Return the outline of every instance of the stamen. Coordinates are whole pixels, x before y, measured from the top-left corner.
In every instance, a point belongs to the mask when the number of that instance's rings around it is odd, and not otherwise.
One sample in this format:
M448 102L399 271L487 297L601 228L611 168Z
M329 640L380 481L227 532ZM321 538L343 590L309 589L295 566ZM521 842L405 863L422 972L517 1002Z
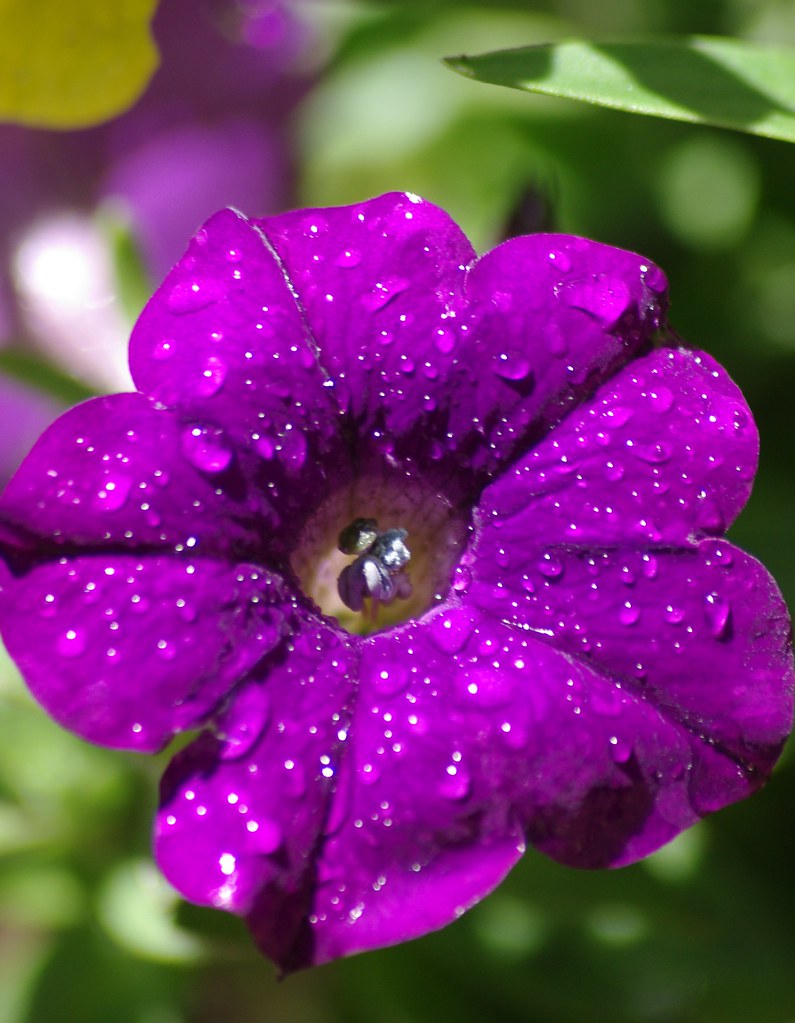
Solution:
M371 547L378 537L377 526L377 520L370 518L357 518L339 533L338 544L339 550L346 554L360 554L366 552Z
M387 605L397 598L406 599L412 594L412 586L407 574L402 570L412 556L404 542L408 534L407 530L398 528L378 533L377 520L357 518L339 534L338 547L344 553L358 555L355 561L344 568L338 579L338 593L344 604L354 612L362 611L366 599L372 600L370 612L374 620L380 604Z

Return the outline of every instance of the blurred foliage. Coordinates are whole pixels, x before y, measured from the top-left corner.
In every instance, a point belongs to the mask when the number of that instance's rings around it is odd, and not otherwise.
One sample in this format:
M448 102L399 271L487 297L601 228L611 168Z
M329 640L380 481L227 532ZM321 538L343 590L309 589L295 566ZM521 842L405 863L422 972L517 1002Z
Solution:
M278 983L238 919L180 903L150 866L149 833L158 777L170 754L144 759L90 747L57 728L30 699L7 661L0 664L0 1018L11 1023L215 1023L222 1018L242 1023L427 1023L441 1019L518 1023L788 1023L795 1021L795 888L790 880L795 853L795 771L787 754L766 791L711 818L642 864L614 872L572 872L530 852L501 888L452 927L409 944L338 962ZM671 282L673 327L689 342L707 349L725 364L747 395L762 434L762 462L753 498L731 533L735 541L765 561L793 605L795 578L792 394L795 389L795 251L791 150L784 143L698 126L660 121L466 81L441 65L444 55L585 38L703 33L795 45L795 2L779 0L587 0L414 0L304 0L300 6L325 65L294 119L298 201L307 204L342 204L398 187L422 194L448 209L482 249L518 226L576 232L642 252L666 268ZM73 401L72 382L19 340L0 356L0 372ZM144 276L132 236L110 223L119 289L131 307L141 302Z
M124 111L141 94L157 64L157 53L149 32L149 23L158 0L69 0L68 4L57 0L0 0L0 119L49 128L72 128L90 126Z

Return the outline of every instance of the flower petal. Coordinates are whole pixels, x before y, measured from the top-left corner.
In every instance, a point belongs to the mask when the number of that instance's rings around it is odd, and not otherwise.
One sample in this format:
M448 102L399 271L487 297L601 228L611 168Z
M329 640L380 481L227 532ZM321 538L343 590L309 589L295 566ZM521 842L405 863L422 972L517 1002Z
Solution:
M340 403L356 424L360 451L372 445L388 452L391 458L438 460L446 455L445 443L455 451L460 439L445 439L453 405L462 405L463 430L471 442L478 433L466 411L472 383L457 350L459 335L456 317L460 314L466 267L476 258L473 248L455 223L440 208L406 193L393 193L353 206L292 212L258 222L280 256L319 347L323 363L334 379Z
M338 460L338 408L293 294L275 255L255 223L229 209L213 216L197 233L188 250L147 305L134 328L130 344L130 363L136 387L165 405L178 410L182 419L211 431L220 430L236 445L251 448L268 466L270 475L283 492L312 466L312 487L321 488L325 469Z
M200 433L142 395L134 393L92 399L65 413L43 434L0 498L0 518L23 534L30 534L60 547L110 546L142 549L201 543L201 550L226 555L238 550L259 550L265 525L279 521L264 492L249 479L261 468L234 458L231 445L222 433Z
M164 777L156 829L156 855L165 875L189 900L249 915L250 926L265 952L287 969L311 956L311 916L316 879L315 866L320 840L327 823L334 778L345 742L349 711L351 654L337 635L325 627L314 630L306 627L293 636L279 660L269 663L238 691L226 715L217 723L215 735L207 733L175 758Z
M474 253L456 225L437 207L407 195L392 194L356 206L291 213L259 222L283 261L346 408L362 426L359 437L385 439L390 455L409 462L419 452L433 460L464 462L474 482L519 452L650 340L662 326L666 304L664 275L640 256L586 240L562 235L536 235L511 240L473 263Z
M58 722L91 742L152 753L162 747L174 733L198 726L229 691L283 637L291 607L279 580L259 569L198 558L188 552L177 554L96 553L46 562L15 578L5 571L0 579L0 604L4 641L34 695Z
M758 438L752 416L739 390L721 367L705 354L684 350L659 349L626 365L581 408L569 415L555 430L485 491L478 512L486 527L480 545L487 560L501 549L521 551L530 536L542 536L551 543L604 546L619 543L686 544L694 535L723 534L748 499L758 460Z
M771 770L793 721L793 672L788 617L781 595L768 573L754 559L724 541L708 540L682 550L619 548L592 552L551 547L522 551L521 564L501 569L487 555L479 560L467 598L525 634L535 636L621 684L636 699L652 703L667 718L728 757L758 786ZM694 770L691 779L693 803L712 810L728 800L712 796L712 781Z
M473 403L460 405L459 414L475 419L483 437L472 455L475 469L486 468L489 472L519 454L649 342L664 327L667 305L666 278L659 268L633 253L574 236L537 234L509 240L480 258L467 276L466 297L470 311L462 357L469 366L476 385Z

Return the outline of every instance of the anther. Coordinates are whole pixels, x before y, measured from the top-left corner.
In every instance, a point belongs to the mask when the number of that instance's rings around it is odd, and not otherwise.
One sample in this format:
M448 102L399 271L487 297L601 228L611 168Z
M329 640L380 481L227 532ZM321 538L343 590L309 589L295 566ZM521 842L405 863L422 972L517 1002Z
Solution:
M376 613L378 604L389 604L397 598L406 599L412 594L411 582L403 570L412 555L404 542L409 533L404 529L390 529L378 534L376 519L357 518L339 534L338 547L344 553L358 555L355 561L344 569L338 579L338 592L344 604L354 612L362 611L366 599L372 599L372 614Z
M377 520L370 518L357 518L339 533L338 544L338 549L347 555L361 554L369 550L378 537Z

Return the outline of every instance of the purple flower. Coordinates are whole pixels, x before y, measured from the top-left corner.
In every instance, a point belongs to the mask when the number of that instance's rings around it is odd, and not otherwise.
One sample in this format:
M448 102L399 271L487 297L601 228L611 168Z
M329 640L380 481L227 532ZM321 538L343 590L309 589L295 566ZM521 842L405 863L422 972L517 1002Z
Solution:
M407 939L451 922L497 884L521 855L527 841L563 863L581 867L618 866L644 856L708 813L749 794L765 782L791 726L793 682L788 617L775 584L759 563L721 538L748 497L757 459L757 433L739 389L708 356L680 346L665 329L665 276L640 256L572 236L538 235L513 239L480 258L442 210L402 193L345 208L301 211L256 221L226 209L210 219L145 309L130 341L131 370L140 392L95 399L69 412L45 433L5 492L0 508L4 558L0 618L6 643L36 696L62 724L95 743L154 752L181 730L208 727L172 761L163 782L156 842L161 869L187 898L244 915L263 951L287 970Z

